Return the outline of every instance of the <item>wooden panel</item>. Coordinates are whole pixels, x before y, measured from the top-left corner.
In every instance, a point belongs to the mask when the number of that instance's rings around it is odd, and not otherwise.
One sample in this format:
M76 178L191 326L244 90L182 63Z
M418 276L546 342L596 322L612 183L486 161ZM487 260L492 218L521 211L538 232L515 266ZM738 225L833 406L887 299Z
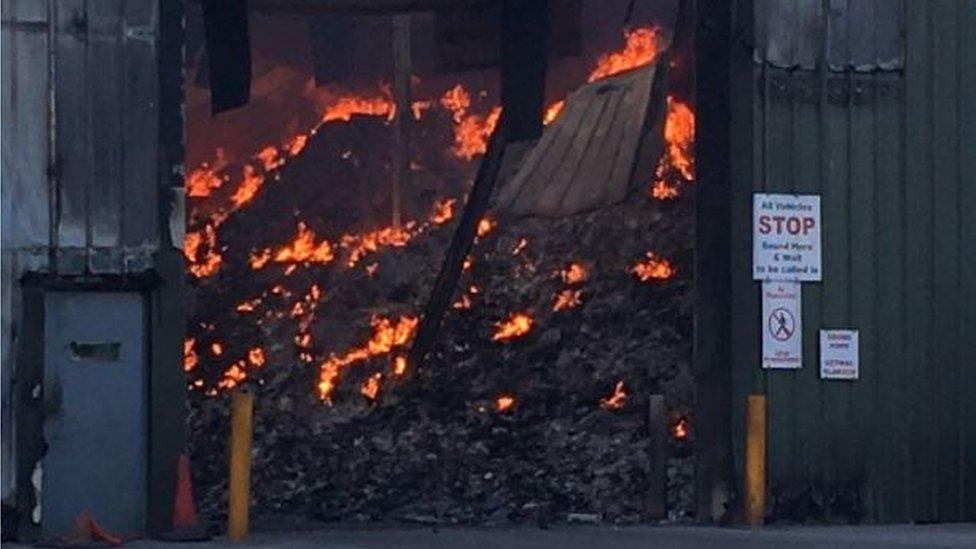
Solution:
M932 123L931 36L927 9L928 3L908 2L906 6L907 32L905 119L906 153L903 157L906 201L904 221L906 231L903 253L905 262L906 294L905 313L911 339L905 350L904 358L909 364L926 365L932 355L933 293L933 202ZM919 520L935 520L936 487L933 481L936 477L934 449L938 442L933 428L932 402L933 394L932 375L928 368L921 368L911 379L914 405L906 408L911 417L912 435L911 491L915 518Z

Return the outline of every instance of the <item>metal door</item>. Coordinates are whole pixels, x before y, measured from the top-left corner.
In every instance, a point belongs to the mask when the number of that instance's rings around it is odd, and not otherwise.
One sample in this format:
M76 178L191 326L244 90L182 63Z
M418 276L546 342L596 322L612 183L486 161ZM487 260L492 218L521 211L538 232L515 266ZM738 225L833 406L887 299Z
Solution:
M47 449L42 462L41 523L45 538L71 533L76 515L86 510L105 530L126 535L138 535L144 530L147 486L147 363L145 305L143 298L137 293L51 292L45 297L45 367L44 386L45 412L44 433Z

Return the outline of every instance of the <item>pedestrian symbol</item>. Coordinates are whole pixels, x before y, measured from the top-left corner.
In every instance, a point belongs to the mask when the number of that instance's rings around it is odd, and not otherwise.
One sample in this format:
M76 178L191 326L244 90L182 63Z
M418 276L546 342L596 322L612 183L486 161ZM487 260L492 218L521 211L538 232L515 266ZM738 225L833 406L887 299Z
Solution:
M795 320L791 312L784 308L776 308L770 315L768 324L768 328L772 337L779 341L785 341L789 339L795 331Z

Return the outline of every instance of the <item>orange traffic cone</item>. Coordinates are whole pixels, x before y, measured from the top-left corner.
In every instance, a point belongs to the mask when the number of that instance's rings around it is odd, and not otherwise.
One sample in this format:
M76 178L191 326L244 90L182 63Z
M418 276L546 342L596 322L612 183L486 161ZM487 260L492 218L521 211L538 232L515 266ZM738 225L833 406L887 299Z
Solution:
M189 459L186 453L182 453L179 458L177 476L176 490L174 496L174 500L173 521L174 529L191 528L197 527L198 519L192 493L192 485Z
M210 538L206 528L199 522L193 498L191 474L189 456L185 452L180 455L178 463L176 488L174 495L173 520L173 531L162 538L172 541L202 541Z

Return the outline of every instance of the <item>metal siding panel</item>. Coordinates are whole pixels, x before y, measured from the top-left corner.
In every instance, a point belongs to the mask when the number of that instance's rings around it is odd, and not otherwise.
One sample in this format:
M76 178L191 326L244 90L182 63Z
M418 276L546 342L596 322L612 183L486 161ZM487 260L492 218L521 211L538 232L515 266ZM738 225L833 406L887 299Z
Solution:
M958 177L957 146L958 141L957 56L957 13L955 0L938 0L931 3L933 29L939 30L932 33L932 140L929 145L933 151L933 249L932 282L934 299L933 328L936 339L933 343L933 354L929 357L933 391L932 399L935 422L931 430L937 434L935 464L938 477L935 481L938 520L959 520L958 485L959 408L961 401L959 391L959 343L961 335L959 321L958 270L956 266L961 245L959 241Z
M128 37L124 43L122 115L124 152L123 157L123 185L122 239L124 245L153 247L158 245L159 183L157 176L157 138L158 132L157 69L155 56L154 35L133 37L132 32L133 27L148 25L155 30L155 11L153 2L145 1L136 2L126 1L124 14Z
M849 328L849 276L849 226L850 196L849 167L851 161L849 147L849 102L833 103L829 97L832 93L828 88L828 102L822 106L824 123L822 159L824 163L821 193L822 222L823 302L820 322L811 328ZM850 394L852 381L822 381L824 392L822 415L827 453L831 458L825 468L825 479L830 487L851 480ZM807 358L810 367L819 369L819 352ZM845 87L849 84L848 76L834 76L832 81Z
M957 264L960 296L961 327L964 337L960 341L961 391L969 397L963 399L960 417L958 468L959 472L959 502L964 520L976 520L976 399L972 398L976 391L976 344L976 277L973 272L976 260L976 170L976 97L971 93L961 93L957 95L959 111L959 139L957 146L959 209L961 213L959 230L960 254ZM970 0L959 0L960 11L958 37L958 90L976 90L976 8Z
M932 177L933 173L931 141L932 137L932 76L931 72L932 40L927 2L908 2L906 6L907 24L907 53L905 111L906 154L903 158L906 196L904 257L906 273L906 313L910 337L905 356L908 364L915 366L915 373L910 378L913 388L912 400L915 405L909 407L912 424L912 450L911 481L914 518L918 520L935 520L936 482L935 457L932 450L938 442L932 426L934 420L931 403L933 390L929 359L933 351L932 269L934 258L932 249L934 212Z
M793 74L767 69L763 113L763 128L764 150L761 189L768 192L793 192L796 184L795 169L792 154L772 154L772 147L782 148L791 145L793 132L793 100L789 92ZM787 487L797 482L792 465L797 456L794 424L797 411L792 404L795 397L794 389L797 372L793 370L765 370L763 374L767 399L768 423L768 438L777 442L769 447L769 469L770 489L775 492L781 487ZM756 336L761 338L763 317L757 314L749 320L755 326ZM757 302L757 311L761 311L761 285L755 284L757 289L753 299ZM760 365L758 358L752 367L758 369ZM770 77L774 71L777 77Z
M48 60L47 34L4 26L2 33L2 132L7 139L4 145L2 160L2 245L6 248L46 248L50 238L48 175L48 102L49 94L47 70Z
M122 138L121 95L120 53L123 46L120 39L122 0L103 0L89 6L89 56L98 60L98 76L92 79L90 96L93 128L94 175L91 202L91 216L92 246L97 247L115 247L121 243L119 238L121 203L121 152L124 146Z
M833 70L844 70L848 64L851 51L850 41L852 32L851 27L852 18L849 13L850 7L847 0L829 0L827 16L827 64ZM859 3L855 0L854 4Z
M827 460L826 447L823 441L822 424L820 412L823 395L815 365L818 341L816 329L819 325L823 298L823 286L818 283L802 283L802 344L803 366L796 376L797 390L795 400L791 405L797 409L796 428L798 432L798 457L794 465L798 470L798 477L810 481ZM796 193L815 194L820 193L822 182L821 146L823 131L820 100L806 100L795 103L793 147L791 152L795 159L797 178L793 187ZM809 85L819 85L821 77L808 74Z
M878 362L874 352L877 335L877 326L874 306L876 302L874 228L877 221L874 215L875 184L875 114L878 107L876 75L855 75L852 80L856 97L864 97L865 103L851 108L849 123L849 149L850 153L849 182L850 207L849 212L849 320L852 327L859 329L860 379L850 383L849 404L852 441L852 478L857 480L859 491L869 513L874 494L872 483L875 477L873 452L885 434L878 424L874 389L877 383Z
M874 45L875 63L881 70L893 70L902 68L904 64L903 21L904 6L902 0L875 0L874 21Z
M66 248L84 249L89 243L87 232L87 200L92 181L93 165L91 142L91 125L88 98L88 77L89 71L85 30L85 3L81 0L64 0L56 3L55 74L57 164L60 175L58 179L57 226L59 255ZM78 265L76 261L64 265L59 258L58 272L76 273L82 271L85 264Z
M879 88L880 104L875 113L875 217L879 222L874 228L875 262L877 266L875 304L878 333L874 352L878 362L874 392L878 406L874 413L882 426L883 435L874 453L877 480L872 487L875 502L874 517L881 521L910 520L909 494L910 456L908 412L903 404L909 400L911 372L905 357L907 334L905 311L906 290L903 255L905 236L904 214L905 210L904 148L902 79L893 75L879 76L878 82L892 86Z

